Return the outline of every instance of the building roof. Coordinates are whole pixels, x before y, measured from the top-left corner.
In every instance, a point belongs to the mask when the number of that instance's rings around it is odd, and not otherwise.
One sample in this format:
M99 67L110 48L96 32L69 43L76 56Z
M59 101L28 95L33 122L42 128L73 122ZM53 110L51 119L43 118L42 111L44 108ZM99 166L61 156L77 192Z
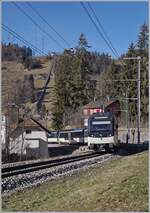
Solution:
M83 106L83 110L85 108L93 108L102 107L103 103L102 101L98 100L99 101L91 102Z
M25 129L34 129L41 130L41 127L39 125L29 118L30 119L24 120L24 121L20 123L20 126L24 128Z
M26 130L29 129L34 131L35 130L41 131L44 129L41 127L30 118L28 118L19 123L17 127L11 132L10 137L16 138Z
M111 99L113 100L109 100L105 103L105 107L109 107L108 106L117 102L120 103L118 99Z
M112 104L112 103L119 102L119 100L117 99L112 98L114 99L105 99L105 101L99 100L91 102L86 105L83 106L83 110L85 108L102 108L104 104L104 107L106 107Z

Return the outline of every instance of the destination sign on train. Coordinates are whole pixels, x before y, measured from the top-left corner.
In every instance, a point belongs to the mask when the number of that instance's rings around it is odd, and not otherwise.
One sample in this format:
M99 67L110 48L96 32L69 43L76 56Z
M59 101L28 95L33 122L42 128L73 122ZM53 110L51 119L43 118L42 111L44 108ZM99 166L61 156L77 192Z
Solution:
M94 117L94 119L107 119L109 117L104 116L106 117Z
M112 122L108 121L93 121L92 124L110 124Z

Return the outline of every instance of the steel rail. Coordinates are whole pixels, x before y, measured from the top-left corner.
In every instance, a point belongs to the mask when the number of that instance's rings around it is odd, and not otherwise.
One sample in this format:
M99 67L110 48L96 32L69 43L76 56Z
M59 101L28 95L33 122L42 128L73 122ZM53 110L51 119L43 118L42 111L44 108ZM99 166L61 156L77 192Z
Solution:
M51 160L39 162L26 164L24 165L19 165L10 167L2 168L2 179L4 178L27 173L40 170L49 168L57 166L74 162L86 159L89 159L95 157L102 156L99 153L89 154L79 156L67 157L67 158Z

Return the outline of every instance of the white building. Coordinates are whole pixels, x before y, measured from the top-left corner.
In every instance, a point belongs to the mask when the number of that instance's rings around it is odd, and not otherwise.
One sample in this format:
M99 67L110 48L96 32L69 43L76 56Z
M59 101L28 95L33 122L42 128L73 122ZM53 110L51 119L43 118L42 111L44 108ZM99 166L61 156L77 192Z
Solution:
M36 124L30 119L24 121L11 133L10 138L10 144L9 146L10 154L14 153L26 157L26 159L37 158L47 158L48 156L48 150L47 133L40 127Z
M1 118L1 120L0 131L1 129L0 134L1 141L2 151L5 147L6 135L6 116L2 115Z

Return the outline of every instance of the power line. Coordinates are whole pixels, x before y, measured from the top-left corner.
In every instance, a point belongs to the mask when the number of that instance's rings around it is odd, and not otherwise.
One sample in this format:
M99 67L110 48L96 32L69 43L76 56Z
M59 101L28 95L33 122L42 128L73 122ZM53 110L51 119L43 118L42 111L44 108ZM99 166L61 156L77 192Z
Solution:
M36 47L26 40L21 36L14 31L10 29L10 28L3 24L2 23L2 28L9 33L22 42L26 45L31 46L29 47L33 47L30 49L32 49L40 53L40 54L44 54L45 56L48 54L46 54L42 51Z
M119 55L117 51L114 47L112 43L105 30L97 15L96 14L96 13L92 7L90 3L91 2L87 2L88 5L90 9L94 15L94 16L96 19L99 25L102 30L102 31L107 39L112 48L116 54L116 56L117 54L119 58Z
M21 36L17 33L8 27L6 25L2 24L2 28L9 33L22 42L26 45L30 47L31 49L40 53L40 54L44 54L45 56L48 54L46 54L38 48L36 47L26 40Z
M98 15L97 17L96 13L89 2L87 2L88 5L94 15L94 16L96 19L99 25L102 30L102 31L104 34L107 40L112 48L115 52L118 57L118 59L121 63L123 66L124 68L124 63L122 59L119 59L120 56L119 56L118 52L113 45L110 39L105 30L103 26L98 18Z
M100 36L101 37L102 37L105 42L110 49L116 57L118 57L115 52L110 45L103 35L102 33L93 19L88 10L85 6L83 2L80 2L81 5L88 16L93 24L94 24L95 27L98 32L98 33Z
M48 23L45 18L43 18L37 10L28 2L25 3L40 17L49 27L51 29L63 40L68 47L70 47L70 44L63 38L64 37L59 34L61 33L59 33L55 30L53 26Z
M34 21L32 17L27 14L19 5L14 2L11 3L14 4L18 10L22 13L36 26L44 33L52 40L60 47L63 49L65 48L56 40L48 33L43 29L41 27L38 23L37 25L37 22Z
M107 38L106 40L105 35L104 37L103 33L106 34L104 33L105 31L103 27L102 27L104 31L104 32L102 33L101 31L95 22L87 8L85 6L83 2L79 2L81 3L81 5L90 19L92 23L93 23L95 27L98 32L98 33L102 38L105 42L109 48L118 59L119 55L118 54L112 45L111 41L109 39ZM119 60L124 67L124 62L120 59ZM96 14L95 12L94 14L94 9L93 11L95 18L97 17ZM99 21L98 23L101 25ZM107 39L109 40L107 42ZM91 9L92 11L92 6ZM98 21L97 19L99 18L96 19Z

